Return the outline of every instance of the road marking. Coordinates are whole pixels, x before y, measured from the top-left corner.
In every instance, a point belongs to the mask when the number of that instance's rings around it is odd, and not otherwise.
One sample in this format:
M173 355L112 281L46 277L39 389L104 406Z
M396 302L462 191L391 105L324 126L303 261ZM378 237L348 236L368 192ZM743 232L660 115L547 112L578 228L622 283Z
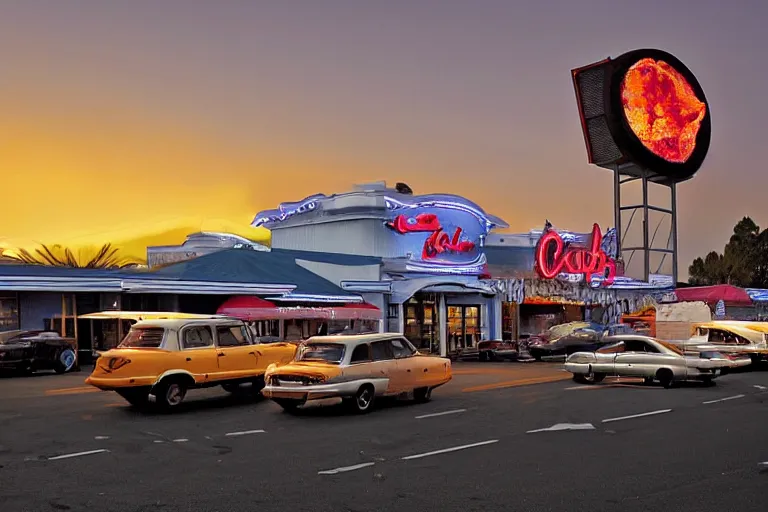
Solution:
M724 398L702 402L704 404L709 404L721 402L726 401L743 398L745 395L741 394Z
M82 386L84 387L65 388L45 390L45 396L53 396L75 394L93 393L102 391L97 388L90 386Z
M346 472L357 470L362 468L369 467L376 464L373 462L366 462L368 463L363 463L351 466L346 467L342 467L329 470L319 471L318 474L321 475L333 475Z
M579 430L595 430L595 427L589 423L579 424L563 423L559 423L561 424L556 424L550 427L539 429L527 431L528 434L532 433L547 432L556 431Z
M661 414L668 413L672 411L672 409L663 409L665 410L660 410L643 413L638 414L634 415L612 418L602 420L602 423L606 423L624 420L655 415Z
M556 382L570 379L570 375L554 375L550 376L525 379L521 379L476 386L462 389L462 392L473 392L515 387L537 384Z
M227 437L231 437L247 435L259 433L265 433L265 431L263 430L249 430L247 431L243 431L226 433L225 436Z
M164 443L164 441L163 440L159 440L157 439L152 442L158 444Z
M94 439L97 440L107 440L111 438L108 436L95 436Z
M754 387L760 390L767 390L768 388L768 387L759 385L754 385Z
M598 387L590 385L578 385L580 386L575 386L564 388L566 390L576 390L595 389L600 389L600 387Z
M180 443L187 442L190 440L185 438L181 438L179 439L175 439L171 442Z
M451 410L447 411L416 416L415 419L421 419L440 416L455 414L461 413L466 411L466 409L458 409L456 410Z
M49 457L47 460L51 461L54 460L59 460L77 457L90 455L100 453L109 452L105 449L100 449L98 450L94 450L61 455L53 457Z
M466 449L476 447L493 444L499 442L499 440L490 440L482 442L448 448L425 453L412 455L404 457L400 460L410 460L422 458L435 455L457 451Z

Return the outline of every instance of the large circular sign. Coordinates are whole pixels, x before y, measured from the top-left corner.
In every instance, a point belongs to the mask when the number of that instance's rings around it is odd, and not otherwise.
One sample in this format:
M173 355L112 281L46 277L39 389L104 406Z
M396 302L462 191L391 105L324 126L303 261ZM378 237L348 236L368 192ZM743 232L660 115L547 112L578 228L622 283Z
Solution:
M606 98L606 106L612 135L624 154L650 172L672 182L683 181L693 176L703 163L710 145L711 127L709 107L702 89L693 73L680 61L670 54L659 50L644 49L626 53L613 61Z

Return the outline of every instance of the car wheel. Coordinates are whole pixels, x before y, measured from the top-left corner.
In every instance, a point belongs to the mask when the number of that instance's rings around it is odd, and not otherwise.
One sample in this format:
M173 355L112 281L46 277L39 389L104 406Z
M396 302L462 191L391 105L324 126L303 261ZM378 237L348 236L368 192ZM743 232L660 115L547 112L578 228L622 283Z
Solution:
M60 352L55 363L54 367L55 373L62 374L72 370L74 368L76 361L76 355L73 349L66 348Z
M488 353L484 351L483 351L479 353L479 360L482 362L487 362L489 359Z
M299 406L303 405L303 402L299 400L289 399L274 399L274 402L281 406L285 412L292 413L296 411Z
M644 384L648 385L652 385L654 382L654 378L652 377L645 377L643 381Z
M375 399L375 388L370 384L365 384L359 388L352 399L348 403L354 412L361 414L369 412L372 408L373 403Z
M418 388L414 390L414 400L418 403L425 403L431 400L431 390L428 386L423 388Z
M127 389L118 390L117 393L130 404L136 407L145 407L148 403L149 393L149 389L145 388L131 388Z
M573 374L573 380L579 383L586 384L595 384L603 381L606 375L603 373L597 373L592 372L585 374Z
M674 375L672 371L668 369L661 369L657 371L656 378L662 385L666 389L673 387L674 383Z
M185 383L178 379L168 379L170 380L161 381L155 390L154 394L156 398L156 403L162 410L169 410L177 408L183 401L186 395L187 387Z

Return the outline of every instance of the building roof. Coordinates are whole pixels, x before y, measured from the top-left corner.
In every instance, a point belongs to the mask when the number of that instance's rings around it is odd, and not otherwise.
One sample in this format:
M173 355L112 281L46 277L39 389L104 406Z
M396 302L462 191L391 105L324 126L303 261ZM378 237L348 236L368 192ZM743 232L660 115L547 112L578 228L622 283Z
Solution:
M286 252L266 252L243 249L228 249L174 264L146 273L144 277L160 280L175 280L189 282L237 283L267 285L296 285L288 294L306 296L308 301L312 295L338 298L342 301L358 298L329 281L298 265L295 257Z
M265 295L302 301L361 302L362 298L358 295L348 292L296 263L296 259L311 259L301 251L255 251L247 249L228 249L169 265L152 271L131 269L95 269L60 267L37 265L0 265L0 290L19 291L160 293L249 295ZM339 255L338 264L354 261L358 264L375 264L379 259ZM322 253L316 253L316 261L330 258Z
M373 256L367 256L322 252L297 250L281 249L274 248L270 251L279 255L284 255L295 259L346 266L357 266L378 265L382 265L382 258Z

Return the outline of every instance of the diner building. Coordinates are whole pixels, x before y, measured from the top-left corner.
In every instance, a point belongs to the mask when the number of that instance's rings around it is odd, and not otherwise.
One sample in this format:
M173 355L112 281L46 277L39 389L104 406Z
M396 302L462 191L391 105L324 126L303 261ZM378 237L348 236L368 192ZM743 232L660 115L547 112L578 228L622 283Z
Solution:
M624 277L617 255L615 230L602 234L596 224L589 233L574 233L554 229L547 224L543 230L516 235L496 232L509 227L507 223L466 198L447 194L414 195L408 187L401 184L392 189L382 182L355 186L351 192L331 195L316 194L297 202L283 203L276 208L257 213L252 226L271 229L273 250L294 250L327 255L328 261L306 266L347 291L358 293L382 309L387 330L403 333L422 351L444 355L474 348L481 339L518 339L562 322L589 319L605 322L618 322L622 313L632 312L645 302L673 287L672 279L656 275L650 284ZM332 260L345 254L381 259L378 274L354 275L345 264Z

